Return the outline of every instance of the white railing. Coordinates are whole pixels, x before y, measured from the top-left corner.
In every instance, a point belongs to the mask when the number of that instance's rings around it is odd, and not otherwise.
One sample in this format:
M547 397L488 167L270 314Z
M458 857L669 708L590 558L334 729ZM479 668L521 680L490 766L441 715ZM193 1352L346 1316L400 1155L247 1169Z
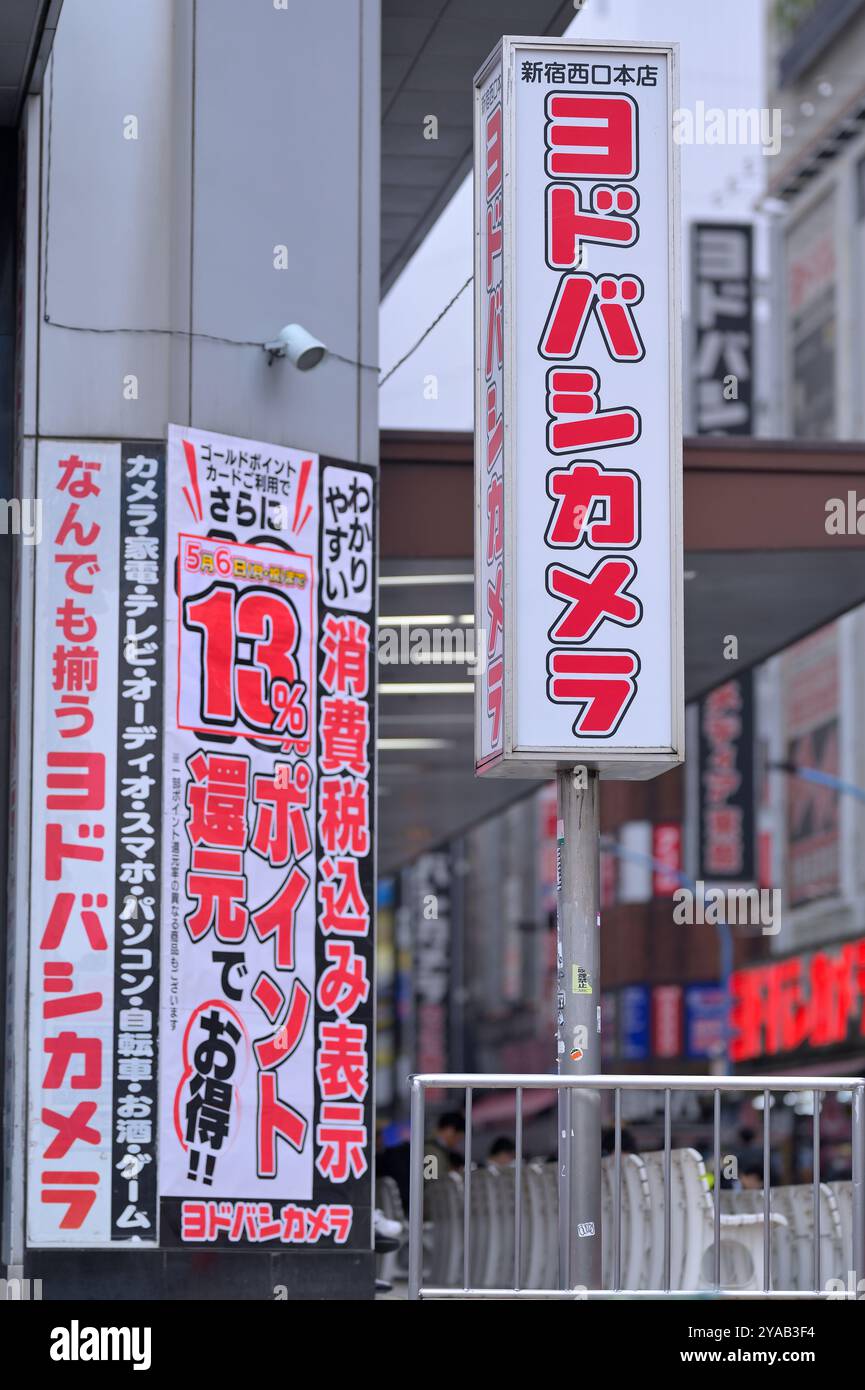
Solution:
M857 1298L865 1289L865 1079L845 1077L566 1076L470 1073L417 1075L411 1079L411 1177L409 1227L409 1299L558 1299L691 1297L697 1287L718 1298ZM615 1146L602 1171L604 1203L613 1231L597 1232L605 1247L605 1288L576 1287L560 1265L556 1282L549 1277L557 1268L567 1207L552 1211L556 1192L568 1191L567 1173L560 1172L561 1183L538 1183L539 1166L524 1162L522 1101L525 1090L557 1088L569 1114L575 1093L613 1092ZM714 1174L721 1174L721 1096L730 1093L763 1093L763 1191L722 1194L719 1179L710 1194L700 1156L693 1150L672 1148L672 1092L712 1093ZM465 1168L462 1183L438 1184L432 1215L459 1235L430 1271L441 1280L424 1285L425 1091L430 1088L464 1091L466 1119ZM475 1090L513 1090L516 1120L512 1220L502 1224L490 1206L487 1176L472 1172L472 1098ZM806 1189L771 1185L771 1093L808 1092L813 1097L813 1180ZM852 1184L825 1184L820 1174L820 1111L823 1092L851 1092ZM664 1148L653 1155L622 1155L622 1091L661 1091L664 1095ZM486 1287L490 1272L508 1267L513 1271L504 1287ZM500 1216L502 1195L511 1191L510 1174L495 1191L495 1205Z

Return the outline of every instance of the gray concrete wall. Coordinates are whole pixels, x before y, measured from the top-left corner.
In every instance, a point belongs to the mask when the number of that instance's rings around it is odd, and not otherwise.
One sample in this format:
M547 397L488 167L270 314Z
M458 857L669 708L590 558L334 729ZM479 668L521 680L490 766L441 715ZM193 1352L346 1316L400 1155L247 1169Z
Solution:
M26 177L16 426L31 473L36 438L154 439L173 421L373 464L378 456L378 373L332 356L305 375L283 360L269 367L263 349L208 337L260 344L297 320L342 357L374 365L378 362L380 0L65 0L42 95L28 99L19 158ZM209 1260L204 1278L197 1251L142 1253L133 1261L114 1252L23 1252L22 1175L17 1169L7 1190L3 1245L28 1276L46 1278L46 1297L184 1298L268 1298L283 1284L294 1298L372 1298L374 1262L372 1251L238 1254ZM10 1114L23 1117L23 1070L9 1082ZM26 969L14 985L17 1008L26 993ZM33 628L24 606L16 613L23 632ZM16 852L26 855L26 837L18 836Z
M276 9L271 0L150 0L147 5L118 5L115 0L65 0L43 96L38 434L55 436L160 437L170 420L373 463L377 455L377 374L331 357L305 375L281 361L269 369L263 351L184 334L260 342L297 320L343 357L377 364L379 144L379 7L375 0L323 0ZM137 138L129 139L130 117L138 120ZM284 246L286 269L274 266Z

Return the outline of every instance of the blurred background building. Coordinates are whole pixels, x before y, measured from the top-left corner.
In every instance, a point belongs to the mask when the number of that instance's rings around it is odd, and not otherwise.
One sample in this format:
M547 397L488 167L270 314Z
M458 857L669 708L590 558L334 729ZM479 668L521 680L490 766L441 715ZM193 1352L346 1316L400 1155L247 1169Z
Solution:
M683 145L686 372L685 480L687 759L684 768L647 784L603 786L602 1029L605 1068L618 1071L865 1072L865 282L865 0L732 0L725 7L631 0L517 0L319 0L307 5L168 0L121 8L112 0L21 0L0 14L0 466L4 498L18 496L38 438L163 438L170 419L380 465L379 788L376 1106L385 1144L404 1135L409 1072L450 1069L555 1071L555 804L551 787L473 778L473 701L470 200L471 76L503 32L681 41L683 109L755 112L748 137ZM22 1080L12 1063L21 1035L21 943L5 920L28 849L12 841L10 891L1 908L6 971L4 1248L21 1248ZM12 640L23 619L16 596L0 607L0 779L21 820L29 793L16 700L27 655ZM779 931L673 921L674 892L694 882L781 892ZM297 318L334 350L312 377L270 375L257 344ZM777 1130L787 1181L807 1176L807 1107L788 1105ZM258 1290L295 1277L234 1257L207 1277ZM55 1278L104 1289L116 1273L99 1258L58 1257ZM539 1154L554 1148L553 1094L534 1093L529 1145ZM493 1095L475 1098L480 1150L513 1121ZM645 1148L657 1142L657 1108L649 1094L625 1116ZM845 1166L843 1113L825 1128L825 1174ZM709 1132L697 1102L682 1103L680 1140L702 1143ZM143 1274L140 1289L182 1285L191 1269L177 1262ZM372 1287L372 1261L347 1261L339 1279ZM767 154L759 120L779 110L780 149ZM13 595L12 541L0 552L0 584ZM759 1128L757 1110L728 1115L730 1131ZM274 243L286 244L287 266L274 290ZM122 122L136 112L145 139L126 141ZM123 395L130 373L142 389Z
M729 24L717 55L702 47L696 63L687 21L663 5L646 22L657 37L672 31L683 42L683 109L742 108L780 138L772 154L741 138L682 150L685 264L685 480L687 757L685 767L645 785L602 786L602 1007L605 1068L623 1072L726 1071L860 1074L865 1066L865 805L863 543L865 512L863 261L865 162L865 3L816 2L752 5ZM494 788L471 781L471 669L427 663L383 668L382 733L396 741L382 756L381 939L388 944L379 978L380 1118L396 1138L405 1115L405 1077L413 1070L552 1071L555 1060L555 792L552 786ZM470 448L454 366L471 341L458 304L413 359L415 405L405 367L383 390L382 511L382 625L470 624L471 535L459 520L470 505ZM779 920L769 928L675 923L673 893L695 883L778 892ZM791 1095L772 1120L786 1181L803 1180L811 1171L809 1108ZM416 261L441 284L445 252L461 244L459 194ZM622 36L641 22L628 4L587 5L572 29ZM659 1141L660 1095L631 1099L630 1120L644 1149ZM846 1171L848 1120L827 1114L823 1172ZM513 1113L492 1095L475 1099L474 1118L488 1139L513 1127ZM532 1093L536 1152L554 1148L554 1096ZM411 267L382 309L385 344L412 300ZM682 1140L704 1145L710 1131L699 1104L682 1100ZM726 1114L728 1142L760 1128L759 1112L748 1102ZM419 386L432 379L441 394L424 404ZM409 418L444 424L441 430L408 429ZM726 81L736 63L745 88Z

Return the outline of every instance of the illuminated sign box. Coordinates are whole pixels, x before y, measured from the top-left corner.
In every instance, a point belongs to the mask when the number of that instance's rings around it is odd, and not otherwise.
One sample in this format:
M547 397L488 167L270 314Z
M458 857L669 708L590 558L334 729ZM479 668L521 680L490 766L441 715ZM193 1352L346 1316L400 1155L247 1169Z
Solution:
M683 758L681 467L678 159L671 132L677 82L675 45L589 44L504 38L475 80L475 322L476 628L484 656L476 687L476 770L482 774L543 776L580 763L610 778L652 778Z
M857 939L837 946L736 971L730 976L730 1057L733 1062L748 1062L755 1058L832 1047L861 1046L865 1023L865 940Z

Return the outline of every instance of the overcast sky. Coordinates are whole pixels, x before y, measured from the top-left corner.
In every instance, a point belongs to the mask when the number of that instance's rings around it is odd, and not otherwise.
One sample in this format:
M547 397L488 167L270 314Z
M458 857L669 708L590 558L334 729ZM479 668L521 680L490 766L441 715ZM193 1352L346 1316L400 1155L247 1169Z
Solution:
M605 38L637 41L672 40L680 43L680 107L694 109L698 101L719 108L761 107L765 103L763 0L662 0L588 0L568 31L575 38L601 42ZM381 428L471 430L473 421L472 388L472 291L471 286L413 356L380 390ZM472 272L472 201L469 175L381 305L379 361L387 371L412 344ZM684 225L698 217L750 217L770 161L756 145L682 145L682 209ZM424 399L424 379L433 374L437 378L438 399Z

